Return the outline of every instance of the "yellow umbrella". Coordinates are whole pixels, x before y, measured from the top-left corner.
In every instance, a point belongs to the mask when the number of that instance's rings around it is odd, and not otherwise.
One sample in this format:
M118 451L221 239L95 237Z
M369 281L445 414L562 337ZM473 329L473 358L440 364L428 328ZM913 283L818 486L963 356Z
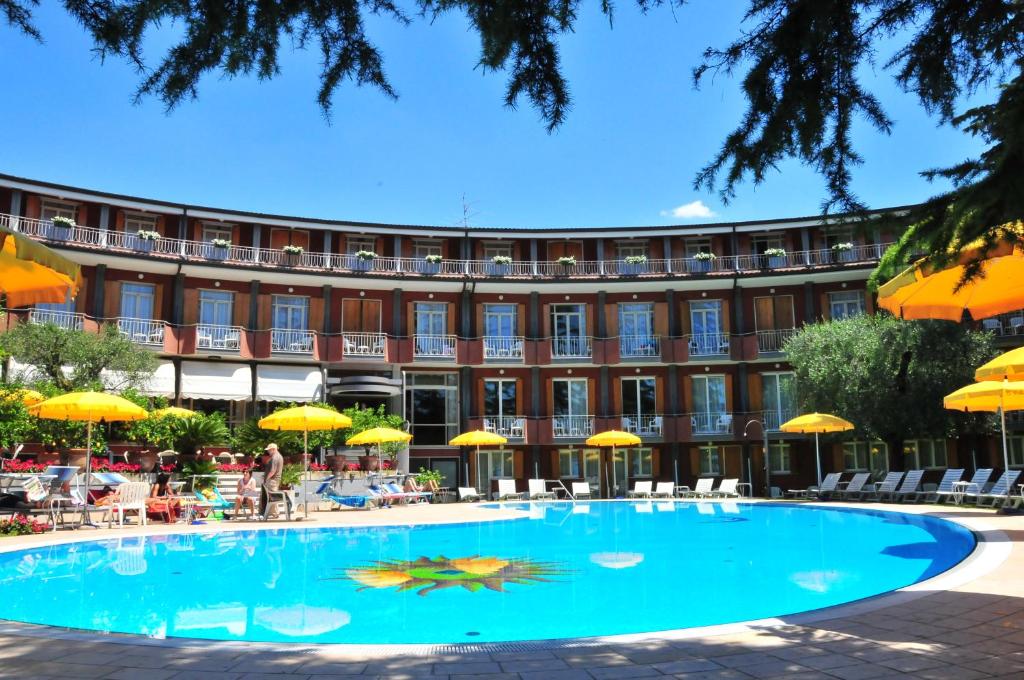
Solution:
M384 443L403 442L407 442L411 441L412 437L410 433L392 428L382 427L377 427L365 430L347 439L346 444L352 446L367 446L376 445L378 449L378 456L379 472L383 472L381 445Z
M642 443L641 438L631 433L615 430L610 430L590 436L585 442L588 446L605 447L611 447L612 451L612 456L614 459L616 446L636 446ZM611 489L606 465L601 466L605 479L605 488L611 494Z
M1009 469L1006 437L1005 410L1024 410L1024 382L1008 382L1004 380L1000 382L987 381L970 384L946 396L942 402L946 409L970 412L999 412L1001 420L1003 450L1004 456L1004 469Z
M997 381L1001 380L1016 381L1024 380L1024 346L1005 353L984 364L976 370L974 378L978 381Z
M449 445L454 446L474 446L476 450L477 464L479 464L479 455L481 446L499 446L507 443L507 438L496 433L479 430L475 430L466 433L462 433L449 441ZM468 469L465 472L468 481Z
M85 480L87 497L91 468L91 436L93 423L101 420L112 421L132 421L144 419L149 415L143 408L117 395L94 392L73 392L46 400L29 407L29 413L44 419L78 421L87 423L87 446ZM88 510L84 508L82 524L91 525Z
M166 417L168 416L178 418L189 418L196 415L196 411L175 406L170 406L150 412L150 417Z
M0 226L0 292L6 293L8 306L15 307L43 303L61 303L77 295L81 282L80 266L43 245Z
M314 431L344 429L352 426L352 421L348 416L329 409L315 406L304 405L278 411L261 419L258 423L260 428L270 430L303 431L304 454L303 459L305 481L308 482L308 431ZM308 518L308 497L304 488L303 493L304 514Z
M822 481L821 468L819 434L847 431L855 428L853 424L837 416L815 412L799 416L784 423L780 426L780 430L788 433L815 434L817 480L819 487ZM766 450L765 455L769 455Z

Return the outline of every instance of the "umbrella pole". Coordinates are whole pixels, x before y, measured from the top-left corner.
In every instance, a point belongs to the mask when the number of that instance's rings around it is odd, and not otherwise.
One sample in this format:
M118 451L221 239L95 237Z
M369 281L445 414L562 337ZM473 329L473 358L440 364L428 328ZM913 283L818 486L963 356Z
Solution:
M308 484L309 479L308 475L309 471L308 456L308 428L304 428L303 432L304 436L304 453L303 457L304 471L303 489L304 511L304 515L305 519L308 519Z
M1000 409L1003 453L1004 463L1004 472L1009 470L1007 446L1007 441L1005 417L1005 409L1003 405L1004 401L1004 395L1001 393L1000 402Z
M819 433L815 432L816 463L817 471L817 482L819 489L822 481L821 470L820 450L819 437Z
M79 526L87 526L95 528L98 526L92 522L90 513L88 508L89 504L89 487L91 475L91 456L92 452L91 445L92 421L88 419L87 424L87 448L85 472L84 478L85 480L85 485L83 497L84 505L82 511L82 515Z

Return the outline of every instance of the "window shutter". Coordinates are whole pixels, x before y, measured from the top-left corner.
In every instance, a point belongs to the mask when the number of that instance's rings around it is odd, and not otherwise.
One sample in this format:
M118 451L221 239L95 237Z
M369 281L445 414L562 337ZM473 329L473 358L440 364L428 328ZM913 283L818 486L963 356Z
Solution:
M84 204L80 204L77 209L76 219L76 223L81 226L88 226L88 206Z
M820 297L820 313L821 319L826 321L830 319L830 313L829 298L828 293L821 293L819 297Z
M584 306L586 335L593 337L595 333L595 319L598 308L596 304L587 303Z
M249 324L249 307L250 295L247 293L235 293L233 296L233 302L232 317L234 325L244 328L248 328Z
M591 378L587 378L587 392L588 398L587 415L593 415L597 413L598 405L596 401L596 381Z
M258 325L260 330L266 330L271 328L272 296L268 294L259 294L258 317Z
M161 215L156 218L155 223L155 230L160 234L165 237L172 238L177 238L178 234L176 232L173 234L168 234L165 228L165 217Z
M757 373L751 373L748 378L749 395L749 399L752 411L758 412L763 410L763 382L761 374Z
M162 321L169 317L165 312L164 305L164 291L165 285L160 283L154 284L154 305L153 320L158 321Z
M324 301L322 297L311 297L309 300L309 330L311 330L319 332L323 330L324 316Z
M561 478L560 461L560 455L558 450L552 450L549 455L551 476L554 478Z
M700 452L699 447L689 447L690 472L692 476L699 476L701 468L700 463Z
M726 412L732 413L733 409L734 400L733 397L733 376L727 373L724 377L726 404Z
M543 338L552 338L551 319L551 304L543 304L542 309L543 316L542 323Z
M513 469L514 467L513 475L516 479L520 479L524 477L524 455L522 451L516 450L513 454Z
M654 329L655 335L664 338L669 335L668 320L668 303L664 302L654 303Z
M683 378L683 399L684 409L686 413L693 413L693 381L692 376L686 374Z
M622 415L623 411L622 392L625 379L626 378L611 376L612 400L613 408L612 415ZM619 429L618 427L613 429Z
M730 334L731 330L731 322L732 320L730 310L730 304L729 300L724 299L721 300L722 308L722 328L724 334Z
M604 310L605 316L606 338L616 338L619 334L619 324L618 305L614 303L607 303Z
M520 415L524 413L522 401L523 401L523 379L515 379L515 415Z
M120 297L121 289L121 281L104 281L104 317L109 320L119 316L121 303Z
M868 291L864 291L865 301L865 312L868 314L873 314L875 310L875 304L874 295Z
M776 328L783 329L788 329L795 328L794 303L794 297L791 295L783 295L776 298L775 312Z
M527 331L526 314L526 304L516 304L517 320L517 325L515 331L516 335L525 336ZM479 333L482 335L482 326Z
M115 222L114 227L115 231L122 232L125 230L125 215L123 210L117 210L115 214Z
M26 200L26 217L33 219L39 219L41 212L41 200L39 196L35 195L29 195Z
M362 302L362 322L361 331L366 332L379 333L382 327L381 323L382 317L382 305L381 301L376 299L368 300L364 299Z
M774 309L773 298L765 296L766 297L756 297L754 300L755 314L755 328L757 331L772 330L776 329L775 320L775 313Z
M198 322L199 304L199 291L193 288L189 288L184 291L184 314L183 321L186 326L190 326L194 325Z
M660 450L657 448L653 448L651 456L652 456L652 477L657 478L660 476Z
M680 316L681 334L684 336L688 336L692 333L691 324L690 302L684 300L681 304L681 312Z

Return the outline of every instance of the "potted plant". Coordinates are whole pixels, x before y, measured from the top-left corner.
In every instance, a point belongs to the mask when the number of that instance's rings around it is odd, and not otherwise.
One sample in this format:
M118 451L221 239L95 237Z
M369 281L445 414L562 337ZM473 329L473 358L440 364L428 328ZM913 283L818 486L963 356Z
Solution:
M230 241L226 239L215 238L210 241L210 246L207 253L209 259L222 261L227 259L231 243Z
M134 234L133 246L136 251L141 252L151 252L156 241L160 236L158 232L149 230L140 230Z
M305 470L305 465L298 463L288 463L283 466L280 481L280 488L284 490L291 489L295 487L301 486L302 481Z
M778 268L786 266L787 262L787 253L785 249L779 248L769 248L764 251L764 255L770 268Z
M636 275L648 272L648 259L645 255L625 256L621 270L622 275Z
M304 248L300 246L290 245L286 245L282 247L282 251L284 254L284 264L291 266L297 265L301 262L301 258L304 252Z
M573 256L562 256L557 259L558 264L562 266L563 274L568 274L576 264L576 258Z
M206 458L196 458L182 463L182 470L181 474L186 481L191 481L193 491L201 491L215 487L219 473L218 465L215 460Z
M837 243L831 246L831 249L834 262L851 262L854 258L854 254L853 249L855 245L851 242L844 242L842 243Z
M512 263L512 257L500 255L496 255L491 258L491 264L489 268L489 274L493 276L503 276L508 273L509 268Z
M717 257L714 253L706 252L699 252L692 255L691 270L700 273L712 271L714 261Z
M430 470L420 467L418 474L415 475L416 482L423 488L432 492L436 492L441 488L441 484L443 480L441 473L437 470Z
M373 260L377 258L377 254L373 251L359 250L355 254L352 264L352 268L357 271L370 271L373 266Z
M58 216L51 219L50 238L56 240L60 240L65 241L70 239L73 230L76 225L74 219Z
M418 263L419 272L423 274L431 275L439 273L442 260L443 259L441 255L432 255L424 256L424 260Z

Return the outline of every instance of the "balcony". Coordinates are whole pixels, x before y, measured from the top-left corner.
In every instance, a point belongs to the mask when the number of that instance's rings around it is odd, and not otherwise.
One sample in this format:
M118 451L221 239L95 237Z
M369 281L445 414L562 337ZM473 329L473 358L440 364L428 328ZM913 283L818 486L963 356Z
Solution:
M756 415L764 425L766 431L771 432L779 432L781 425L796 416L796 412L792 409L780 409L776 410L764 411Z
M29 322L35 324L53 324L64 330L83 330L85 315L58 310L32 309L29 313Z
M981 325L982 329L993 333L998 337L1011 337L1024 336L1024 310L1020 310L981 320Z
M118 317L115 322L120 333L137 344L153 346L162 346L164 339L164 322L145 319L140 319L124 317Z
M347 358L385 359L386 336L382 333L369 333L361 332L355 333L345 332L343 336L343 354Z
M454 360L456 353L456 343L457 337L453 335L438 335L416 334L414 338L414 359L435 359Z
M523 416L483 416L483 430L494 433L502 436L508 439L524 439L526 418Z
M592 355L592 338L588 336L566 337L561 337L557 336L552 339L552 359L568 359L577 360L582 359L590 359Z
M756 332L758 346L759 353L778 353L783 351L783 347L786 341L796 333L796 329L792 328L788 329L760 330Z
M656 336L640 335L633 336L620 336L619 341L619 352L620 358L626 359L631 358L657 358L661 356L660 342L660 338Z
M271 352L281 354L298 354L309 355L313 354L314 336L314 331L287 329L271 329L270 333L271 341Z
M720 332L709 332L691 335L688 338L688 352L691 357L729 355L730 351L730 338L728 334Z
M707 412L691 414L691 430L694 435L721 435L732 434L733 422L733 414L725 412Z
M632 414L621 418L621 426L623 430L641 437L661 437L663 433L663 418L661 415L645 414Z
M594 434L594 417L589 415L584 416L556 416L552 418L552 425L553 437L557 439L584 439Z
M506 337L496 336L483 337L483 355L485 360L492 361L509 361L522 362L524 355L524 336L508 336Z
M242 327L203 324L199 324L196 328L196 346L198 350L217 351L230 351L235 352L239 350L241 345L241 336L243 331Z

